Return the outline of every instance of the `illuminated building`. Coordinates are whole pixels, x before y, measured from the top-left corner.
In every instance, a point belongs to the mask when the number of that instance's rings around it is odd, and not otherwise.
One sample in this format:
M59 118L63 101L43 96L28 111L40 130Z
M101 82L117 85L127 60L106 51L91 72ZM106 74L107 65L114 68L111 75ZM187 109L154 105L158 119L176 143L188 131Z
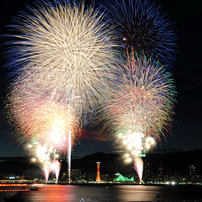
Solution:
M192 165L189 167L190 175L190 176L194 176L195 174L195 169L194 165Z
M130 178L125 177L123 176L119 173L118 172L118 177L113 180L115 182L127 182L131 181L134 182L134 177Z
M164 164L162 163L158 163L158 168L157 166L158 172L157 171L158 176L158 180L162 181L164 176Z
M150 163L146 158L142 158L142 159L144 162L143 166L144 164L143 175L143 181L146 183L151 181L151 167Z
M101 181L100 176L100 162L96 162L97 164L97 171L96 182L100 182Z
M72 169L71 171L71 175L72 181L76 181L74 182L79 181L82 179L82 173L80 168L76 168L78 169Z

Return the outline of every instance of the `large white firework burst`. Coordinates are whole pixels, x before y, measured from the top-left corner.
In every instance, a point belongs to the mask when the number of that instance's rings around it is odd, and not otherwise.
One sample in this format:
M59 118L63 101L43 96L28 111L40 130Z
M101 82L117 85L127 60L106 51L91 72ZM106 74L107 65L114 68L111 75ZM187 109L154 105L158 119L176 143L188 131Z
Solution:
M114 44L112 39L113 35L110 28L102 21L103 15L98 13L93 6L89 6L87 10L83 1L81 4L71 3L67 0L62 1L56 1L53 3L39 3L39 9L30 9L32 13L28 14L25 13L20 15L17 21L19 25L15 25L15 29L21 34L10 35L16 39L10 43L13 45L9 50L9 54L15 54L14 60L10 64L18 66L17 71L17 76L21 76L20 80L34 78L34 84L42 84L48 87L50 83L53 88L53 93L60 93L61 97L66 98L67 102L71 101L73 105L76 102L80 104L80 111L84 109L90 110L94 109L95 105L100 97L104 95L104 90L106 87L107 81L113 79L112 66L114 53L113 48Z

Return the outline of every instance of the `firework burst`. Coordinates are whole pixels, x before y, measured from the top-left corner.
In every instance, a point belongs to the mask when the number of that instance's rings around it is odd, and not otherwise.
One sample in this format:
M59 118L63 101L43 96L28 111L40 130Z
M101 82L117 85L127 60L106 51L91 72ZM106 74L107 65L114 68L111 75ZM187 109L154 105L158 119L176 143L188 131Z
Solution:
M47 88L45 90L41 85L40 87L35 85L30 82L24 82L18 83L17 81L12 87L8 95L8 99L6 108L8 111L8 115L11 122L15 126L17 133L17 138L20 143L32 141L36 142L40 142L42 144L46 144L50 147L54 147L55 149L64 150L68 147L68 138L67 138L69 130L71 130L72 142L73 143L79 133L80 122L74 112L74 109L68 105L63 103L52 96ZM70 115L69 110L72 110Z
M73 104L79 104L78 110L82 113L83 109L89 111L93 109L97 102L103 95L107 80L113 79L112 66L109 67L113 60L114 52L113 50L114 44L112 40L113 35L109 26L102 22L103 15L98 12L91 6L86 10L83 2L77 5L64 0L53 3L41 3L39 9L30 9L32 14L21 14L17 20L18 24L13 27L21 34L8 36L13 37L17 40L8 43L12 45L7 53L9 57L15 58L9 65L13 67L17 65L17 71L11 71L20 76L22 80L27 79L34 78L34 84L47 86L51 85L53 87L52 94L56 93L67 99L68 103L70 99Z
M169 132L172 121L176 93L173 79L171 73L167 72L164 66L150 58L148 58L144 55L139 55L133 52L125 58L120 58L120 62L116 65L119 67L119 76L116 83L112 84L111 88L104 103L104 112L101 113L100 120L105 122L104 129L109 129L112 133L112 137L120 151L126 153L124 157L127 163L133 161L141 183L142 175L143 163L140 157L154 146L157 141L160 141L162 136L165 136L165 132Z
M116 29L117 39L123 48L130 50L132 46L136 52L140 53L144 52L144 54L151 56L158 59L163 64L169 65L171 68L173 65L173 61L175 61L176 43L176 36L173 30L172 25L168 20L165 13L162 12L162 8L147 0L118 0L112 1L100 0L101 4L108 12L107 18L112 24L116 25Z
M33 155L34 153L35 157L33 159L32 157L32 162L38 163L40 166L42 168L46 183L48 182L49 175L52 171L53 172L55 173L56 181L55 181L57 184L58 180L60 171L61 163L57 160L55 159L59 157L59 155L60 154L56 153L56 149L53 149L53 147L48 147L48 144L46 144L42 145L41 143L32 141L34 142L32 144L28 144L28 146L27 146L31 155Z
M163 135L165 131L169 131L170 126L174 112L173 111L175 100L175 95L176 95L174 83L171 73L167 72L164 67L160 63L153 61L150 57L149 59L145 56L139 56L133 53L129 56L129 60L120 60L119 66L120 68L120 76L118 80L119 83L115 83L110 90L105 103L106 114L105 119L106 117L111 128L119 127L115 130L122 130L139 132L148 136L154 136L157 140Z
M139 156L143 150L149 150L149 144L147 145L148 140L153 137L155 141L160 141L162 136L165 136L165 132L170 132L170 128L173 118L174 113L173 111L175 100L175 88L171 73L167 72L164 67L157 62L145 56L139 56L132 52L128 57L128 61L120 57L120 63L118 64L120 72L119 78L117 79L118 83L116 83L111 87L110 91L107 95L107 99L105 100L104 113L101 113L100 121L105 122L104 128L107 128L112 131L113 136L119 148L123 151L131 153L135 157ZM122 134L120 139L120 133Z

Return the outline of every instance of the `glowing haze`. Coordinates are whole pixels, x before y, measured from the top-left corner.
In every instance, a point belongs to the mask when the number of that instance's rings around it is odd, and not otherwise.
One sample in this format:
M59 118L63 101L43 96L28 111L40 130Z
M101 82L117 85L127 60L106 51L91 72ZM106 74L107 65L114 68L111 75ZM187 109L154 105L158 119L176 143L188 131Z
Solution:
M66 151L68 144L68 133L71 129L72 139L72 144L79 133L80 121L76 116L72 107L71 112L71 117L69 114L70 106L61 102L54 100L53 96L49 93L48 89L43 89L43 85L40 86L40 88L30 82L22 82L12 86L12 88L8 97L7 105L8 113L11 123L15 126L17 139L20 143L32 141L38 141L42 144L46 143L49 147L52 146L56 149Z

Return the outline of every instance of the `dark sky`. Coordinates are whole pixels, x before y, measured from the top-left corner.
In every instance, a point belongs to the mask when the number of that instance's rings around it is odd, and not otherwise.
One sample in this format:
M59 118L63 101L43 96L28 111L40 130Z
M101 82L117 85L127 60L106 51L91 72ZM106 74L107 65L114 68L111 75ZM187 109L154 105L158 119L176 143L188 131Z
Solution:
M163 11L168 14L167 16L174 24L179 41L177 41L179 53L177 53L177 61L172 71L175 81L178 95L175 110L175 122L172 131L173 134L162 140L162 142L156 146L156 149L163 151L167 149L176 150L174 149L185 150L202 149L202 70L202 64L201 60L202 54L202 34L200 30L202 26L202 0L156 0L157 5L163 5ZM6 80L6 70L3 66L5 60L1 57L0 82L1 87L0 90L1 101L0 122L0 156L16 156L27 155L23 151L22 146L20 146L15 143L9 142L10 139L8 133L9 126L5 118L3 111L3 101L5 98L5 90L8 83ZM105 137L99 135L94 131L90 133L86 132L84 136L80 140L80 145L78 143L73 152L73 156L82 156L99 151L108 153L112 151L110 148L110 144ZM25 5L34 2L30 0L0 0L0 35L7 33L5 25L11 24L11 17L15 16L19 10L26 10ZM3 40L1 36L0 43L2 44ZM1 53L3 50L3 46L0 47Z

